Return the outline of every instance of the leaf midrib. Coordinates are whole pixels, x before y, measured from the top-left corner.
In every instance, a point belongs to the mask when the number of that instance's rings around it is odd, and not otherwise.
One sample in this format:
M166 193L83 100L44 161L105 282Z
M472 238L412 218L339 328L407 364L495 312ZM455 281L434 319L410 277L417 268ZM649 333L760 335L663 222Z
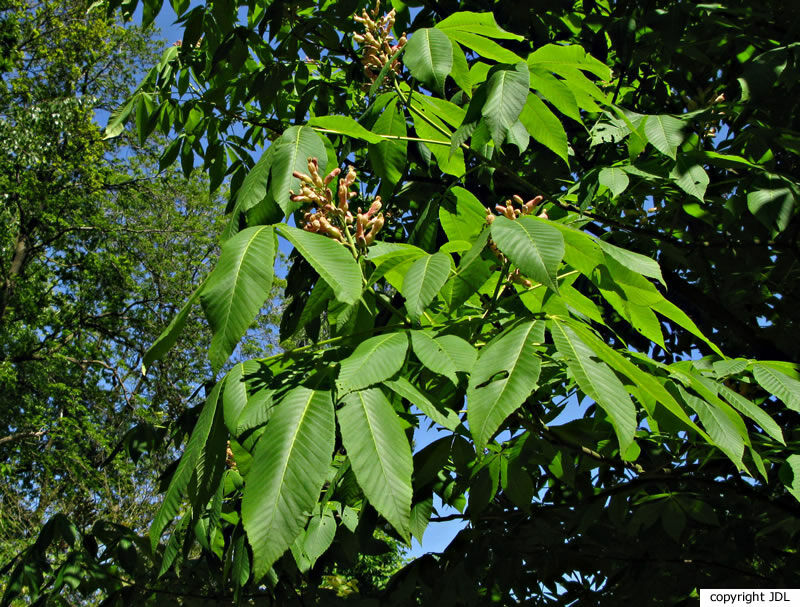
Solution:
M248 240L246 246L242 249L242 253L237 261L233 284L233 287L230 291L230 297L227 298L226 307L226 312L224 316L224 324L226 335L228 331L230 323L231 311L233 307L233 302L238 288L238 284L241 273L240 271L250 247L256 238L263 230L270 229L269 226L263 226L256 231L252 237Z

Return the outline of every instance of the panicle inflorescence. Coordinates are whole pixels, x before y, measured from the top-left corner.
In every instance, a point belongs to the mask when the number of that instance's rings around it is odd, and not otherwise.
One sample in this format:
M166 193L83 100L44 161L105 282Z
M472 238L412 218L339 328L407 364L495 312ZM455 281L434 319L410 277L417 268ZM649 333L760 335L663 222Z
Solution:
M290 192L292 201L310 204L301 221L302 229L326 235L344 244L349 244L352 236L354 245L363 251L367 247L374 242L376 236L383 226L385 219L380 210L382 206L380 195L375 198L366 213L359 207L354 217L350 209L350 200L358 194L350 189L356 181L357 175L353 166L348 167L347 173L338 182L336 200L329 184L342 172L337 167L323 178L319 173L318 158L308 158L308 174L296 171L292 174L302 182L300 193ZM356 234L350 234L353 226Z
M380 0L377 1L375 8L370 14L364 9L361 15L354 15L353 19L364 26L364 34L356 34L352 37L359 44L364 46L364 54L361 61L364 66L364 72L368 80L367 86L371 86L394 54L406 44L407 40L405 32L396 43L392 45L393 37L391 32L394 26L396 13L395 8L379 18ZM390 69L399 74L401 67L399 62L396 58L391 64Z

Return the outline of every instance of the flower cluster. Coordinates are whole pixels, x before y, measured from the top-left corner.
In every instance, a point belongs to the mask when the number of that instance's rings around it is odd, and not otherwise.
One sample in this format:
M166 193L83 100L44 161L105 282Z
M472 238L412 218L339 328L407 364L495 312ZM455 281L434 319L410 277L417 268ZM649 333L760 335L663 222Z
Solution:
M509 219L514 220L522 215L532 215L534 210L543 200L543 196L537 196L525 203L519 195L513 195L511 199L506 200L504 205L499 204L495 206L495 210L501 215ZM508 275L508 280L521 285L527 288L534 286L532 282L521 275L519 269L517 268ZM488 242L489 248L502 263L506 263L507 259L490 238ZM486 211L487 211L486 220L490 226L496 216L487 206ZM549 218L544 210L537 216L545 219ZM515 207L514 202L519 207Z
M308 158L308 175L295 170L293 176L301 180L302 187L298 194L290 191L292 202L310 203L310 209L305 213L301 222L303 229L326 235L342 243L356 246L363 251L367 247L374 242L376 236L385 223L384 215L380 212L382 205L379 195L375 198L365 214L360 207L354 217L350 209L350 200L358 194L350 189L358 178L354 167L350 166L346 174L338 183L336 202L329 183L341 173L338 167L323 178L319 173L318 158ZM353 227L356 233L350 232Z
M378 19L377 17L380 7L380 0L378 0L376 6L371 15L364 9L361 16L355 15L354 20L363 25L365 29L364 34L354 34L354 40L358 43L365 46L365 50L362 59L365 74L369 81L368 86L372 85L384 67L390 60L394 54L406 44L407 40L405 33L400 37L396 44L392 45L393 36L391 32L395 22L395 9ZM390 69L399 74L401 68L399 62L396 58L391 64Z

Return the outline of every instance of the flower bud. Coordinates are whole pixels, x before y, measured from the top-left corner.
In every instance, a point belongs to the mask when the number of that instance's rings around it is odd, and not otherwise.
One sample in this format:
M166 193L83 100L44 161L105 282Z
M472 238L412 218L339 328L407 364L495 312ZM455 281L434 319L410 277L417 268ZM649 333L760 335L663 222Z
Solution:
M323 182L325 186L329 185L332 180L340 174L341 170L340 168L336 167L324 178Z

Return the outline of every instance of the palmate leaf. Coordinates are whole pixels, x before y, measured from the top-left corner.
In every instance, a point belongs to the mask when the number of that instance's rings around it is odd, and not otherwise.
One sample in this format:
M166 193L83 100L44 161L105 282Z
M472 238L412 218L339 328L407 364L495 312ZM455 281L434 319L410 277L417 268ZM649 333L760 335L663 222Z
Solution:
M458 385L458 379L456 373L457 369L456 362L451 358L449 354L433 335L423 331L411 331L411 341L414 352L422 364L433 372L447 377L454 385Z
M504 30L498 25L493 14L490 12L479 13L470 11L460 11L452 14L438 23L437 22L436 28L446 32L451 32L462 31L498 39L507 39L521 41L523 37Z
M225 383L224 379L216 384L208 396L168 487L161 506L151 525L149 532L152 547L154 551L158 545L161 535L166 527L179 511L181 503L200 460L215 419L218 419L217 410L220 404L221 391Z
M439 219L445 233L450 241L461 240L473 242L486 225L486 209L472 193L462 187L456 186L450 189L451 196L446 204L442 204L439 208Z
M336 115L327 116L313 117L309 120L308 124L313 127L317 127L337 134L341 134L353 138L358 138L373 144L377 144L383 142L383 138L367 129L360 124L354 119L348 116Z
M770 393L776 396L790 409L800 412L800 382L777 370L766 365L756 364L753 368L753 375L757 382L766 390Z
M561 158L568 166L568 147L566 131L560 121L540 98L531 93L527 98L520 114L519 119L527 131L534 139L548 148Z
M595 360L599 355L581 340L571 327L551 321L549 325L551 335L557 350L563 355L568 367L581 391L597 403L597 405L607 413L617 436L623 458L633 442L635 430L637 426L636 409L627 391L616 375L604 362Z
M354 304L359 298L361 294L362 278L360 267L348 250L335 241L320 234L310 232L282 224L276 228L282 236L291 242L294 246L328 284L334 292L336 299L347 304Z
M471 433L479 449L484 446L507 417L517 409L537 386L541 363L535 347L544 341L544 324L540 322L528 322L519 325L488 344L480 353L470 378L467 393L467 416Z
M411 319L417 321L439 292L449 277L451 260L450 255L440 252L423 257L415 261L408 270L403 280L401 292L406 299L406 309Z
M532 89L536 91L547 101L562 113L581 124L583 123L575 96L567 85L547 70L538 68L530 68L530 85Z
M503 63L515 63L523 61L520 56L490 39L481 35L475 34L468 31L456 29L448 29L446 33L449 38L454 42L460 43L468 50L476 53L486 58Z
M316 504L327 473L334 445L335 433L334 411L330 393L299 387L290 391L279 403L255 449L252 466L246 478L241 510L243 523L253 552L253 568L256 580L262 578L272 565L290 546L302 531L308 514Z
M652 115L647 117L644 126L644 133L650 143L659 151L675 160L678 146L683 142L683 133L684 123L680 119L666 115Z
M707 188L710 182L710 179L703 166L685 154L679 155L675 166L670 174L670 178L674 180L675 184L685 192L691 196L696 198L702 202Z
M541 219L523 215L514 221L502 216L494 220L491 227L491 236L502 253L528 277L547 286L557 292L556 272L564 256L565 250L564 240L560 231Z
M200 296L202 305L213 332L209 355L212 365L216 370L223 365L267 299L272 285L273 275L273 266L277 248L276 238L273 228L268 226L257 226L246 229L227 240L222 247L219 260Z
M404 538L408 539L410 534L411 503L412 495L411 477L413 469L411 449L397 414L380 389L370 389L349 394L342 399L345 404L337 413L343 442L357 480L367 498L376 509Z
M786 229L791 221L793 210L797 202L795 192L790 188L785 187L781 188L756 190L747 194L747 206L751 213L763 224L769 229L780 232Z
M322 138L310 126L293 126L288 128L276 142L272 144L275 148L273 155L270 176L270 190L272 197L284 212L287 217L299 207L300 203L290 201L290 190L298 192L300 188L300 180L292 175L294 171L308 173L307 159L312 156L318 159L320 173L324 174L327 164L327 152Z
M699 418L715 445L733 461L739 469L744 469L742 458L744 453L745 443L742 436L747 437L746 430L740 417L729 406L722 402L710 403L685 391L682 387L678 386L678 390L687 404L697 413Z
M267 194L269 178L275 147L271 144L260 158L253 168L248 172L239 188L236 192L235 201L235 205L241 212L246 211L255 206L266 198Z
M598 182L602 185L608 187L612 194L612 197L616 198L620 194L628 187L630 181L628 176L620 167L606 167L601 169L598 178Z
M391 184L395 184L402 178L407 160L407 141L391 141L387 140L369 146L369 158L371 165L378 175ZM405 117L397 107L397 99L392 99L387 105L373 126L374 131L381 134L406 137L407 133Z
M568 70L581 70L590 72L604 80L611 80L611 69L586 52L581 46L572 45L548 44L540 47L528 56L527 62L531 67L558 73Z
M436 92L443 93L445 80L452 67L453 61L452 43L446 34L436 28L423 28L415 31L409 40L405 48L404 63L408 68L412 76Z
M498 147L505 141L510 130L520 117L527 100L530 80L528 68L524 62L520 62L512 66L508 65L498 66L490 70L486 85L486 100L481 110L483 116L490 130L492 138Z
M414 405L432 420L442 426L451 430L455 430L461 422L457 413L451 409L435 404L428 396L424 394L407 379L401 376L395 380L385 381L384 385Z
M644 396L662 404L667 410L689 428L699 433L706 439L711 440L701 429L694 424L680 404L655 376L643 370L608 345L594 333L583 323L570 319L565 321L570 327L586 345L596 353L597 357L621 374L629 378L631 382ZM552 320L552 324L558 324L562 321Z
M360 389L390 378L398 372L404 363L408 345L408 338L405 332L396 332L373 337L359 344L353 353L341 362L340 370L337 382L338 389L342 392Z

